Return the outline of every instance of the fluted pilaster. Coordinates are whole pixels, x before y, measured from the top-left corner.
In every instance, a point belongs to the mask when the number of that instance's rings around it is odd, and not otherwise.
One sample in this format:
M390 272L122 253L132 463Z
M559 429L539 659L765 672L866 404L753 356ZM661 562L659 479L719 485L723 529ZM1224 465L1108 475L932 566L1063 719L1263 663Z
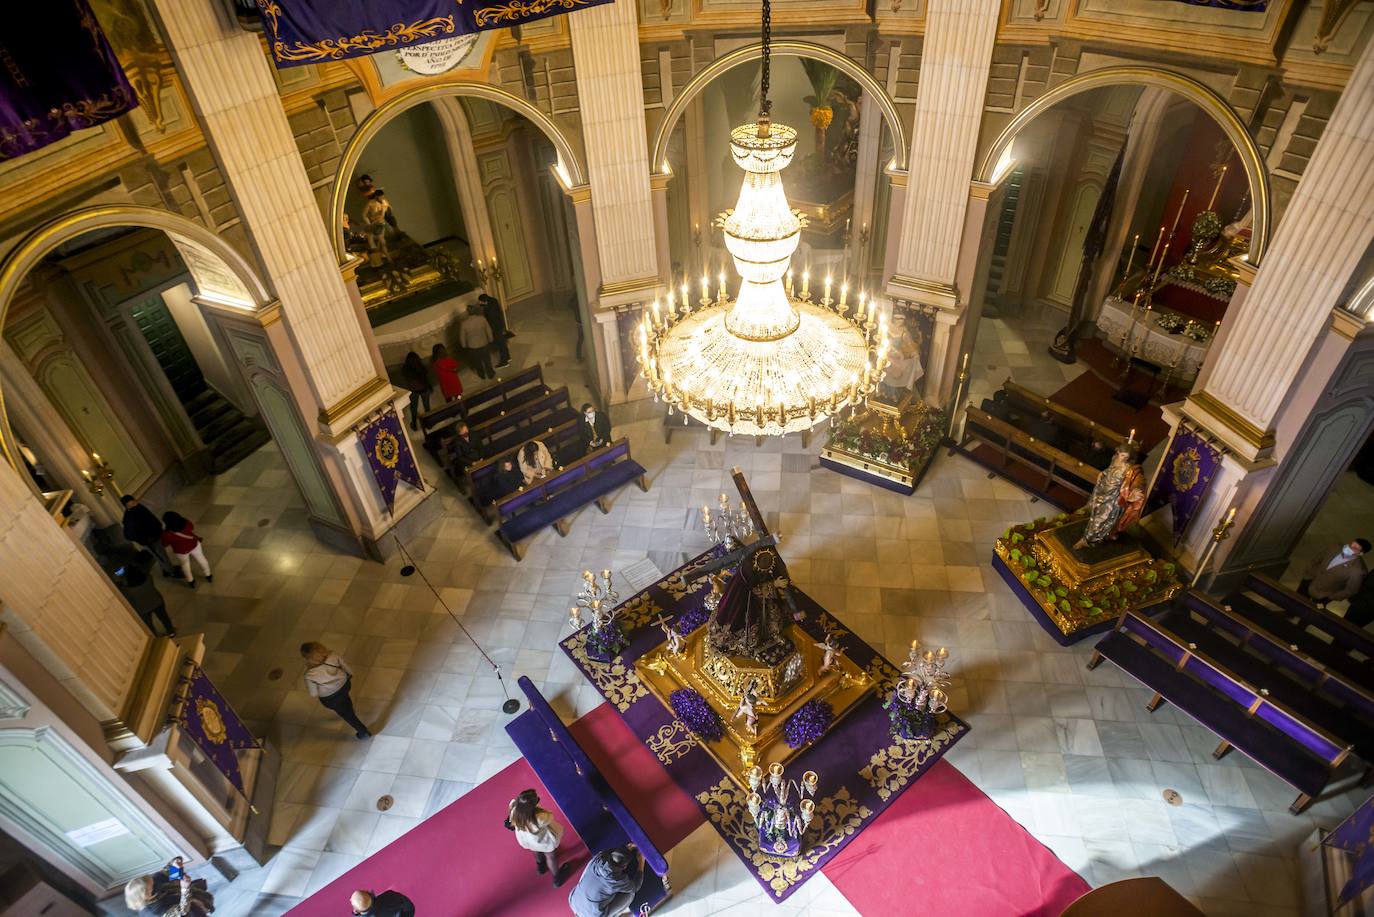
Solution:
M1374 239L1374 46L1368 47L1356 65L1277 230L1248 294L1226 321L1229 327L1201 394L1193 396L1197 406L1233 428L1253 445L1261 448L1308 355Z
M334 258L330 238L323 223L259 38L231 22L225 5L214 0L154 0L151 4L163 25L170 50L255 247L309 373L310 382L321 407L332 406L375 376L367 341Z
M17 471L9 463L0 461L0 623L94 716L105 723L122 717L151 637L105 575L96 566L90 555L53 521Z
M911 147L910 169L897 254L895 283L911 280L935 286L954 285L978 138L1000 6L999 0L929 0Z
M568 15L603 291L612 290L657 276L657 264L640 58L636 4L620 0Z

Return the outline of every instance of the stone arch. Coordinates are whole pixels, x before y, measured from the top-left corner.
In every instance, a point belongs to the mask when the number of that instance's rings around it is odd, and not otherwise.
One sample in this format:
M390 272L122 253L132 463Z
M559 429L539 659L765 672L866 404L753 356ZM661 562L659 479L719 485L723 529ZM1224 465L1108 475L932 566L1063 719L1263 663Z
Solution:
M360 124L343 151L332 187L329 212L331 228L341 226L349 180L367 145L383 127L401 113L415 106L446 97L464 97L481 99L509 108L532 122L551 142L558 156L558 164L554 170L564 188L569 190L586 184L585 170L575 150L565 134L548 115L524 99L490 84L474 82L453 82L436 85L418 87L392 98L375 109ZM348 259L340 234L331 230L337 257L341 264Z
M126 227L149 228L164 232L176 247L203 297L251 312L266 306L275 300L249 262L211 230L185 217L166 211L135 205L111 204L72 211L41 225L26 235L0 261L0 330L4 327L10 305L30 271L63 243L95 230ZM4 392L0 389L0 453L14 468L21 468L4 403Z
M873 75L850 58L825 46L809 42L790 40L774 40L771 44L772 55L806 57L829 64L853 79L876 101L893 136L894 154L889 170L903 172L907 170L908 142L895 102ZM675 98L667 110L657 130L652 147L651 169L667 174L666 157L669 138L689 103L720 75L738 65L762 58L761 43L744 47L718 58L695 75Z
M1253 266L1258 266L1269 242L1271 211L1269 180L1262 155L1244 123L1230 105L1212 89L1191 78L1175 72L1154 67L1126 66L1091 71L1069 79L1043 94L1020 111L995 139L973 176L976 181L993 183L1002 175L1014 141L1020 132L1037 117L1058 103L1080 93L1109 86L1136 85L1162 88L1195 104L1219 125L1236 150L1248 179L1253 211L1251 243L1247 259Z

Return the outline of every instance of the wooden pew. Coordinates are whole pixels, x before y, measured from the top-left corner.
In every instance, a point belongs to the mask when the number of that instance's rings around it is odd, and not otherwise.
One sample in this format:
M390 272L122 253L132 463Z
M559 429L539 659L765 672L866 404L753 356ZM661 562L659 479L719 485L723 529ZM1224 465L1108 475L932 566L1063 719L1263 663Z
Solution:
M1049 411L1055 424L1084 440L1096 439L1113 448L1125 441L1126 435L1091 419L1027 388L1017 384L1007 377L1002 387L1010 402L1034 413Z
M578 417L577 412L571 408L567 387L561 387L527 403L510 413L490 420L478 426L470 426L472 440L484 458L503 452L525 441L532 435L529 431L547 429Z
M444 404L420 416L419 423L424 439L424 447L438 458L443 455L446 442L459 422L465 420L471 425L484 422L499 414L504 405L516 399L530 399L548 390L542 381L542 367L536 364L504 379L499 377L491 384L466 394L458 400Z
M547 389L542 377L542 368L538 363L504 377L500 375L491 383L467 393L461 400L465 410L469 415L486 411L502 404L530 388Z
M1243 619L1200 594L1191 593L1178 600L1158 621L1160 627L1196 646L1234 674L1269 692L1270 697L1284 704L1309 723L1352 745L1356 755L1368 764L1374 761L1374 695L1342 678L1271 635L1258 631Z
M1333 671L1338 672L1362 688L1374 692L1374 642L1366 632L1325 609L1321 609L1266 576L1251 573L1237 590L1225 598L1222 605L1243 618L1292 644Z
M515 463L519 452L527 442L538 440L547 447L556 465L565 467L582 456L582 439L578 425L580 420L568 420L562 424L537 432L532 432L530 438L520 444L471 466L459 474L453 465L448 468L449 474L461 483L471 503L488 522L494 521L496 514L493 504L505 495L496 493L494 489L494 478L502 460L508 458Z
M1085 499L1091 492L1098 473L1097 469L1050 444L1027 434L1010 423L969 404L965 424L958 446L959 451L993 471L1022 485L1057 505L1064 506L1072 494ZM994 454L993 458L978 454L977 445L987 446ZM1029 471L1016 475L1010 465L1014 464ZM1056 487L1066 489L1070 494L1055 491Z
M1349 757L1351 746L1312 724L1206 655L1203 651L1139 614L1125 612L1114 629L1099 642L1087 667L1095 668L1105 657L1155 693L1146 708L1153 712L1166 699L1223 739L1213 754L1218 759L1234 747L1299 791L1289 810L1297 815L1328 785L1333 773Z
M590 852L596 853L631 841L645 858L644 882L628 910L632 914L648 913L663 902L671 893L666 859L589 757L528 677L521 675L517 682L529 701L529 708L504 727L514 743Z
M524 541L551 524L562 537L568 533L570 515L593 502L604 514L610 511L608 494L634 479L642 491L648 491L647 471L631 458L628 440L623 438L560 469L550 477L504 498L495 505L498 522L497 537L518 561L523 559Z

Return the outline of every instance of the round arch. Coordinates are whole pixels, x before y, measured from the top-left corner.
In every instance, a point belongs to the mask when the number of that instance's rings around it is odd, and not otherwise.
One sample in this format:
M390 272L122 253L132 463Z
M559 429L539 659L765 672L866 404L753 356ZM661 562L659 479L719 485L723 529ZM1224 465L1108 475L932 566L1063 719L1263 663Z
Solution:
M331 227L341 226L348 182L367 145L387 123L406 110L421 104L448 97L464 97L481 99L509 108L532 122L554 146L559 162L555 170L565 188L574 188L586 184L585 170L568 138L550 117L524 99L500 88L484 83L461 81L416 88L400 94L374 109L359 126L344 149L332 186L330 205ZM337 257L341 264L351 257L343 250L343 241L338 232L331 232Z
M872 74L846 56L820 44L791 40L774 40L771 44L771 54L812 58L828 64L852 78L875 100L893 137L894 155L890 168L899 171L907 170L908 147L905 132L894 101ZM652 147L651 170L668 174L666 156L670 136L688 105L711 82L725 72L743 63L762 58L762 44L755 44L738 49L715 60L691 79L669 106L657 130Z
M1270 231L1270 189L1262 155L1241 119L1226 101L1207 86L1187 76L1163 69L1131 66L1106 68L1075 76L1045 93L1019 112L997 137L982 160L974 177L976 181L992 183L998 175L999 165L1008 154L1017 135L1035 118L1056 104L1080 93L1109 86L1134 85L1161 88L1191 101L1218 124L1237 151L1250 187L1253 215L1250 248L1247 257L1248 263L1258 266L1267 247Z
M248 310L256 310L270 304L274 299L249 262L211 230L180 215L144 206L114 204L81 209L65 214L37 227L25 236L0 261L0 331L4 328L10 306L22 284L32 269L61 245L91 231L112 228L147 228L162 231L172 239L202 295L210 295ZM4 391L0 389L0 455L15 468L20 467L4 401Z

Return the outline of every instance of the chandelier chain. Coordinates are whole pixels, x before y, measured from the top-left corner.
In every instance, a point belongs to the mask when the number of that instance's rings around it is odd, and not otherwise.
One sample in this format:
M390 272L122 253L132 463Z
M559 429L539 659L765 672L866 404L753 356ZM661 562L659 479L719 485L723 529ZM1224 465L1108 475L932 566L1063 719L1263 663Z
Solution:
M762 63L760 87L760 114L767 119L771 113L771 102L769 98L770 82L771 22L771 0L762 0L762 21L761 32L762 52L761 59Z

